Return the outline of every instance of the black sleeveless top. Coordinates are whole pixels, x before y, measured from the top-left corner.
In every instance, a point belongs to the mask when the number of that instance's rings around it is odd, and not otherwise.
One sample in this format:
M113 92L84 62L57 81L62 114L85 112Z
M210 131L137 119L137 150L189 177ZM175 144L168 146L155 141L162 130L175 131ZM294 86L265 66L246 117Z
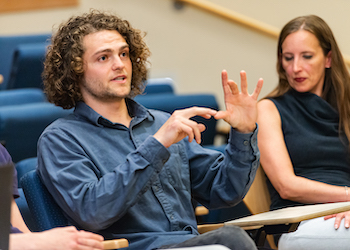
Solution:
M348 148L349 142L344 134L339 135L339 116L337 111L330 104L320 97L311 93L300 93L292 89L282 96L275 98L271 98L280 113L284 138L294 169L296 175L333 185L350 186L350 156ZM271 210L289 206L302 205L299 203L282 199L268 180L268 185L271 196Z

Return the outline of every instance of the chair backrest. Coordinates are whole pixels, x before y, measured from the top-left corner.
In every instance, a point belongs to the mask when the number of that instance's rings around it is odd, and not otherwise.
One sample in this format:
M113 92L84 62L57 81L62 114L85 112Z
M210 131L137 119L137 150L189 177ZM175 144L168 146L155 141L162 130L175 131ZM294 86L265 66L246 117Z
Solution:
M178 109L182 109L187 108L194 106L203 107L208 107L217 110L219 109L218 104L214 95L210 94L191 94L187 95L173 94L159 94L157 95L140 95L135 97L135 100L146 107L146 108L159 110L164 111L170 113ZM216 126L217 122L214 118L206 119L202 117L196 117L192 118L197 122L202 123L206 126L206 130L202 134L202 145L213 145L216 132Z
M25 174L31 171L36 169L37 163L37 158L35 157L34 157L22 160L15 165L17 171L18 185L18 190L20 197L15 199L15 201L27 226L30 230L31 231L40 231L36 228L36 224L34 221L30 211L25 197L23 191L20 180Z
M58 118L66 116L72 112L72 110L65 110L50 103L46 102L42 102L40 103L32 103L24 105L16 105L0 107L0 140L6 147L15 163L23 159L24 159L36 156L37 148L37 142L45 127Z
M44 67L44 63L47 44L43 43L33 43L31 44L22 44L17 47L14 53L13 63L12 64L9 81L7 85L7 89L32 88L36 88L43 89L43 84L41 75L43 71Z
M0 86L0 90L7 89L7 85L9 80L10 72L12 65L13 58L13 54L18 45L22 44L35 43L42 43L49 44L49 40L52 34L35 34L33 35L26 35L4 36L0 36L0 74L3 75L4 79L3 83Z
M25 159L24 159L16 163L15 165L17 172L18 184L18 188L21 188L20 179L27 173L31 171L36 169L37 165L37 157L33 157Z
M45 102L47 101L46 96L42 90L41 89L33 88L28 88L24 89L16 89L4 90L0 91L0 107L4 106L19 105L40 102Z
M259 166L254 180L248 192L244 198L243 200L246 205L251 212L252 214L256 214L269 211L271 202L270 195L267 187L266 180L266 176L261 166Z
M20 180L29 208L37 227L39 231L47 230L56 227L62 226L66 226L70 225L69 221L64 215L61 209L57 204L42 182L36 170L32 170L24 175Z
M142 93L147 95L151 94L174 94L175 92L174 85L175 87L174 81L170 78L151 78L146 81L146 86L144 92Z
M261 165L258 168L255 178L248 192L244 198L243 201L248 209L249 209L252 215L257 214L265 212L268 212L270 209L271 200L269 192L267 186L266 182L266 178L267 178L263 169ZM267 235L266 238L269 244L272 249L277 249L273 236L274 235Z

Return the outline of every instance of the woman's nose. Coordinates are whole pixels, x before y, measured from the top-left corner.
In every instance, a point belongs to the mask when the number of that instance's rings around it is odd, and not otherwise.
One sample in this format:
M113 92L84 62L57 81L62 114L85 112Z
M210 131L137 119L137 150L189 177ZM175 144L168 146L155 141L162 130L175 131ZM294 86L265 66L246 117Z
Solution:
M301 70L301 64L300 60L296 59L295 59L293 63L293 71L296 72Z

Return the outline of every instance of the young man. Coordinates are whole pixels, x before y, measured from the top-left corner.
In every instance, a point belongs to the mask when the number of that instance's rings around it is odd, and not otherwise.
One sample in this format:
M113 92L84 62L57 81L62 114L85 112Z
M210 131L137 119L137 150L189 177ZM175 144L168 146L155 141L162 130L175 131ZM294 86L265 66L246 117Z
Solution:
M147 78L147 61L150 53L139 30L132 28L128 22L110 14L93 11L86 14L73 17L59 27L58 32L54 35L45 61L44 82L48 100L64 108L75 108L74 113L66 118L57 120L44 131L38 142L38 170L46 186L70 220L78 227L100 233L107 239L123 237L129 240L131 249L154 249L167 247L198 246L218 243L227 246L231 249L255 249L255 245L244 231L236 227L229 227L198 236L195 215L192 206L191 197L210 208L236 205L244 197L254 178L259 162L259 152L257 147L256 104L263 80L261 78L253 94L249 96L245 72L241 72L241 93L234 81L228 80L226 71L221 72L227 111L216 111L211 109L195 107L174 112L171 116L164 112L148 110L131 99L143 91L142 81ZM233 127L225 154L202 148L199 144L204 126L189 119L197 115L209 118L223 119Z
M53 229L42 232L32 233L30 231L25 224L14 199L13 198L11 206L11 231L9 245L9 250L59 250L63 249L70 250L94 250L103 249L103 237L99 235L90 232L78 231L74 226ZM11 157L6 149L0 144L0 167L8 163L12 163ZM19 195L17 184L17 174L16 169L14 169L13 182L13 197L17 198Z

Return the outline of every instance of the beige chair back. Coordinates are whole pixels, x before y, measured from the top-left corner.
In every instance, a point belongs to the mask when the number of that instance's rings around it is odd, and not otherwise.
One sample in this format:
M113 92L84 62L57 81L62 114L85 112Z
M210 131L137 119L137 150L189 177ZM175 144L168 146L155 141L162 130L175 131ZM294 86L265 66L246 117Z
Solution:
M243 201L252 214L257 214L269 211L271 202L270 196L266 183L266 176L261 165L260 165L257 171L256 176L251 187L243 200ZM277 249L272 235L267 235L267 240L270 245L271 249Z

